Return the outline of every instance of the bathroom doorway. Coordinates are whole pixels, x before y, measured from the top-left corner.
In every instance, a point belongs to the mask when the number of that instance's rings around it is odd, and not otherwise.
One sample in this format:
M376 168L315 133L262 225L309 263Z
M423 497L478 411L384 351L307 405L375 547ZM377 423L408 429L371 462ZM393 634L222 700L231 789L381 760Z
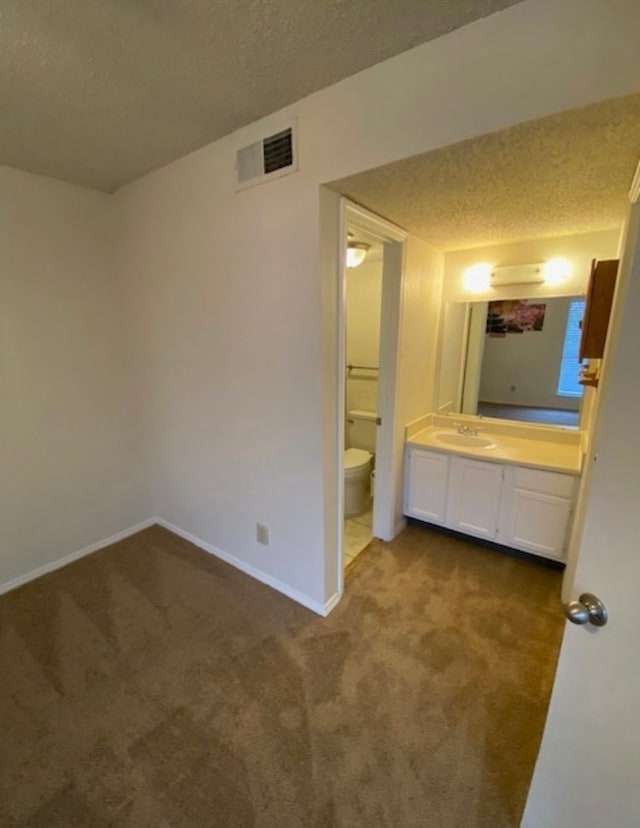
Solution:
M344 520L343 555L345 568L371 543L373 535L373 504L375 500L375 475L378 409L378 387L380 348L380 323L382 303L383 244L376 241L365 241L361 232L348 226L345 283L345 447L343 464L344 480Z
M400 293L405 232L346 200L343 204L341 229L342 245L339 299L339 392L338 396L340 489L339 514L341 523L339 565L342 572L375 537L391 540L397 532L395 510L397 498L393 468L395 445L395 402Z

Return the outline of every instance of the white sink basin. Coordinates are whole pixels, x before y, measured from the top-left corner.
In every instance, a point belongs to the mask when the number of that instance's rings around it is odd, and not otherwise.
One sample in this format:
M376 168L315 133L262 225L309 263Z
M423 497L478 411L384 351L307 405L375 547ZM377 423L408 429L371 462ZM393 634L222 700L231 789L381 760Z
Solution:
M456 432L439 432L434 435L436 440L446 445L489 450L497 448L499 444L489 438L478 435L464 434Z

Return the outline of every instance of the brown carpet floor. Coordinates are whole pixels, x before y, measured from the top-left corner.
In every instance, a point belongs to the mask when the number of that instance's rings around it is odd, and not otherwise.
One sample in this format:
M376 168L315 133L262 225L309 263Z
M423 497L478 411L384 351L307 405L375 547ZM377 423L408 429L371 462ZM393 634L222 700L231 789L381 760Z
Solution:
M562 631L558 573L413 526L391 544L376 542L349 568L344 599L328 619L322 619L156 526L0 598L0 825L57 828L228 826L270 828L338 826L453 827L518 826L540 739Z

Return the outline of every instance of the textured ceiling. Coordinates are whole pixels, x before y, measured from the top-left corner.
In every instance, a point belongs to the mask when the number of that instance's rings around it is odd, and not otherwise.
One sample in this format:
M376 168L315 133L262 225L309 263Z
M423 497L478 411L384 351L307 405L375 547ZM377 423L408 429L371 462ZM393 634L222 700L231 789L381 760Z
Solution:
M620 227L628 205L627 195L640 154L640 94L572 110L426 153L334 182L333 188L445 251L499 243Z
M517 0L223 0L2 0L0 11L0 163L110 191L213 140L358 71L472 21L515 4Z

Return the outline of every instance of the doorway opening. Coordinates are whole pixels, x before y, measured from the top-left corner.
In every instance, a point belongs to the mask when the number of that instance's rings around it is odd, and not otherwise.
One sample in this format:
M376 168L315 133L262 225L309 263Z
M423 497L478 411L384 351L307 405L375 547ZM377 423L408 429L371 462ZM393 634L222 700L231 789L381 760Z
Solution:
M380 353L380 322L382 303L383 244L363 242L356 230L348 227L345 282L345 441L343 461L344 483L344 523L343 550L344 566L349 566L371 541L373 536L373 506L375 499L375 475L378 408L378 385Z
M341 582L343 572L368 545L374 537L391 540L395 533L395 503L397 498L391 472L394 447L397 352L404 232L377 216L345 200L342 204L340 234L342 240L338 300L338 393L337 397L339 493L338 513L340 525L338 562Z

